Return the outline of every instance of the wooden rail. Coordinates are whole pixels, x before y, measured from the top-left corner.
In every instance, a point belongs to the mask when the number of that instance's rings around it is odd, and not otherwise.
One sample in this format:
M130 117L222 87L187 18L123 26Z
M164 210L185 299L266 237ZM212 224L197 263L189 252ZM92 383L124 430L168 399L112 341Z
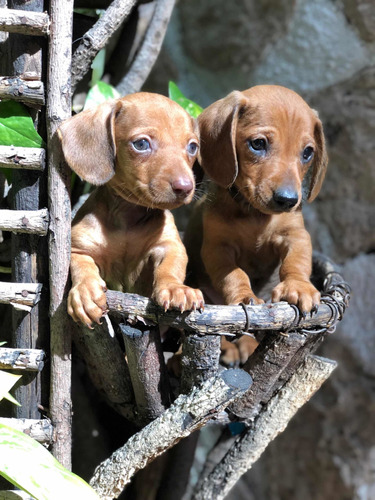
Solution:
M0 77L0 99L10 99L23 102L29 105L36 105L40 106L45 104L44 89L44 83L38 80L28 80L17 77Z
M2 8L0 10L0 31L5 31L11 33L17 33L26 35L43 36L49 34L49 17L47 13L36 12L21 10Z
M43 170L45 169L46 154L45 150L41 148L32 148L9 146L0 146L0 167L16 169Z
M11 231L15 233L20 233L33 234L41 236L45 236L47 234L49 221L49 214L47 209L33 210L0 210L0 230L7 231Z

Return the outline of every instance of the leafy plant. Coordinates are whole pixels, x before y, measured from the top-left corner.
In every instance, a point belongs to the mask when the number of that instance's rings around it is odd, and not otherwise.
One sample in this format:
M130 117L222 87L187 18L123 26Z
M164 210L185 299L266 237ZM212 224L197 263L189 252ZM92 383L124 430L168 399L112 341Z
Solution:
M170 81L168 91L169 89L169 97L174 101L181 105L193 118L197 118L203 110L203 108L193 101L189 99L185 96L174 82Z
M25 106L15 101L5 100L0 102L0 144L6 146L27 147L44 147L44 141L34 128L32 119Z
M86 109L96 106L104 102L109 99L114 98L119 98L120 94L114 87L102 81L99 81L91 88L87 95L84 107Z
M68 498L84 500L99 500L98 496L95 492L83 479L67 470L39 443L22 432L0 423L0 474L10 482L38 500L64 500Z

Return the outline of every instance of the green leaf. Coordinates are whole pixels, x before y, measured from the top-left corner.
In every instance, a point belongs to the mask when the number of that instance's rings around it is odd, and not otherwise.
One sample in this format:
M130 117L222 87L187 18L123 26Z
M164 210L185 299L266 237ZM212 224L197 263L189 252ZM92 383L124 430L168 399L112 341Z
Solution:
M100 80L102 77L104 72L105 62L106 53L105 49L103 49L98 52L93 61L91 65L92 70L91 85L92 86L96 85Z
M118 98L122 95L112 86L104 82L100 81L95 84L90 90L87 95L85 104L84 109L88 109L92 107L96 106L104 102L109 99L114 98Z
M0 370L0 401L4 398L8 399L8 392L19 379L22 375L17 375Z
M169 97L174 101L181 105L193 118L197 118L203 110L203 108L193 101L189 99L182 93L178 87L174 82L170 81L168 91L169 89Z
M36 441L20 431L4 425L0 424L0 474L13 484L38 500L64 500L68 498L84 500L99 500L98 494L81 478L65 469L45 448Z
M4 341L1 341L0 344L0 346L4 345L8 342Z
M8 393L4 395L4 399L6 399L10 402L16 405L17 406L21 407L22 405L9 393Z
M5 146L32 147L43 147L44 143L43 140L34 128L33 122L25 106L15 101L4 100L0 102L0 144Z

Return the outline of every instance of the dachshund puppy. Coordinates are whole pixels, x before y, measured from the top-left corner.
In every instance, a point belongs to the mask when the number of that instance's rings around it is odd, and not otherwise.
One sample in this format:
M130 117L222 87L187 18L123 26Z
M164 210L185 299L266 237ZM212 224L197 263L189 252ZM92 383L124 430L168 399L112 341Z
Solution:
M83 179L98 186L77 213L72 226L71 276L72 284L68 299L68 311L72 318L90 327L93 322L100 323L107 309L105 292L107 286L152 297L166 310L171 307L178 307L181 311L203 307L203 297L200 291L184 286L187 261L186 251L180 239L172 214L169 210L191 202L195 187L192 169L198 153L198 138L192 118L177 104L164 96L148 93L138 93L104 103L64 121L59 130L62 147L67 163Z
M258 304L264 301L256 295L278 267L280 280L272 292L272 302L284 300L299 307L303 315L315 310L320 301L320 294L310 281L312 266L312 247L309 233L305 230L301 207L302 199L313 200L320 190L327 166L327 158L322 125L315 111L311 109L301 97L291 90L279 86L261 85L242 92L236 91L209 106L198 118L201 139L200 164L213 182L205 199L197 208L186 234L186 244L191 262L191 282L205 288L213 284L215 297L212 302L227 304ZM248 353L245 349L241 359L245 360ZM200 265L200 255L205 269Z

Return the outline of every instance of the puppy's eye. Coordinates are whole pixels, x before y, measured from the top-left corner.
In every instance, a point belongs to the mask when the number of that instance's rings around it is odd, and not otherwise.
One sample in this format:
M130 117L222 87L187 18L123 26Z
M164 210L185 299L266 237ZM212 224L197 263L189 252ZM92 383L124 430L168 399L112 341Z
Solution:
M147 151L151 149L150 143L147 139L143 138L137 140L132 142L132 145L135 150L138 151L142 152Z
M246 142L248 142L249 149L255 152L262 152L267 150L267 143L266 139L261 138L257 138L255 139L250 139Z
M198 150L198 145L195 141L191 141L188 145L187 147L187 151L189 155L194 156L197 154Z
M312 158L314 154L314 151L312 147L309 146L305 148L302 154L302 159L304 163L305 163L309 162Z

